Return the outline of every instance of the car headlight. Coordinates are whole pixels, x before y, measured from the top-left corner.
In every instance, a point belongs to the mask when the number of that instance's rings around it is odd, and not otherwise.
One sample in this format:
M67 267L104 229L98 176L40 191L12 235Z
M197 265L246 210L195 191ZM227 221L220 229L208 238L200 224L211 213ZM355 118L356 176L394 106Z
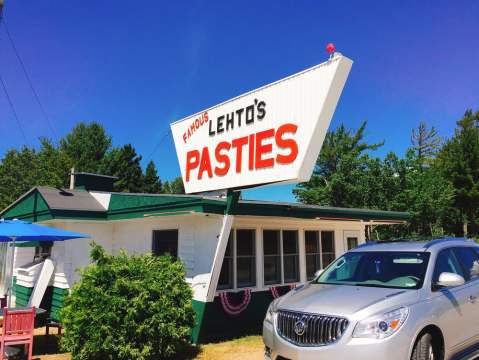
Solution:
M379 315L364 319L357 324L354 330L353 335L354 338L370 338L383 339L390 336L399 330L406 320L410 310L406 307L401 307L401 308Z
M276 310L277 300L274 300L269 306L267 312L266 311L265 321L271 323L271 324L273 323L273 319L277 309Z

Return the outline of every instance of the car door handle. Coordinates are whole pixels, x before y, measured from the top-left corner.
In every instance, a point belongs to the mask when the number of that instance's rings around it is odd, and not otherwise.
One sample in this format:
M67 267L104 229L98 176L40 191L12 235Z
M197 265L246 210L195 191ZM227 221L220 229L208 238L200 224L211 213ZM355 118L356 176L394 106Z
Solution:
M476 304L477 297L472 295L470 296L469 297L469 302L474 304L475 302Z

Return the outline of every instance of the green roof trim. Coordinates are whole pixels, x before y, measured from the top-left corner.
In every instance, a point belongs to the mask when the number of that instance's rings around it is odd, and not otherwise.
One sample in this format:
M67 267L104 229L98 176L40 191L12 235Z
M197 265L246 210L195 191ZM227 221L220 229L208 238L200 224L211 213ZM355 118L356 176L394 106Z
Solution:
M227 207L227 199L213 197L193 195L141 194L111 193L108 210L75 210L75 200L71 200L71 209L65 208L52 208L36 188L29 191L1 213L0 217L9 218L17 218L39 222L54 219L94 220L99 221L121 220L159 216L183 215L191 213L225 214ZM231 208L231 215L249 216L280 217L307 219L356 220L384 222L401 222L408 221L411 217L409 213L389 211L332 207L308 205L303 204L265 201L240 200L237 204Z
M0 217L5 218L12 219L16 218L24 220L34 221L35 222L48 220L50 212L50 210L46 202L38 191L34 188L27 192L14 203L0 214Z

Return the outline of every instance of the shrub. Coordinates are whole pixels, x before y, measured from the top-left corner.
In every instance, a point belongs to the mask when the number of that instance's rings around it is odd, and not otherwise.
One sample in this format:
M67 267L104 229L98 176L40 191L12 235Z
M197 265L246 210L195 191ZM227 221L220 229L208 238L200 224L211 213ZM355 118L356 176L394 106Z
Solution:
M117 256L107 255L102 247L94 244L90 254L93 263L80 271L82 280L73 286L71 295L67 297L60 316L65 329L65 334L60 341L63 349L72 353L73 360L138 360L161 359L173 356L186 342L194 322L194 312L192 308L192 292L185 280L185 271L181 261L174 261L168 256L156 257L150 254L139 256L129 256L123 251Z

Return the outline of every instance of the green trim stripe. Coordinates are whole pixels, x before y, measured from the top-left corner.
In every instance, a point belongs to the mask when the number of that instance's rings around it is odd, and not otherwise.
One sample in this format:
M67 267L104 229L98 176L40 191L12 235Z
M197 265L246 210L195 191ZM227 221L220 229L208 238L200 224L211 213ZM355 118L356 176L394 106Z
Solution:
M112 193L108 210L102 211L86 211L50 209L38 190L34 188L1 213L0 217L9 218L18 218L38 222L55 219L94 220L98 221L121 220L154 216L167 216L191 213L191 212L217 214L222 215L227 212L232 215L255 216L284 217L306 219L334 219L374 221L408 221L411 217L409 213L389 211L311 206L292 203L259 202L253 201L236 201L235 194L231 194L227 199L217 199L195 196L156 195L140 194L122 194Z

